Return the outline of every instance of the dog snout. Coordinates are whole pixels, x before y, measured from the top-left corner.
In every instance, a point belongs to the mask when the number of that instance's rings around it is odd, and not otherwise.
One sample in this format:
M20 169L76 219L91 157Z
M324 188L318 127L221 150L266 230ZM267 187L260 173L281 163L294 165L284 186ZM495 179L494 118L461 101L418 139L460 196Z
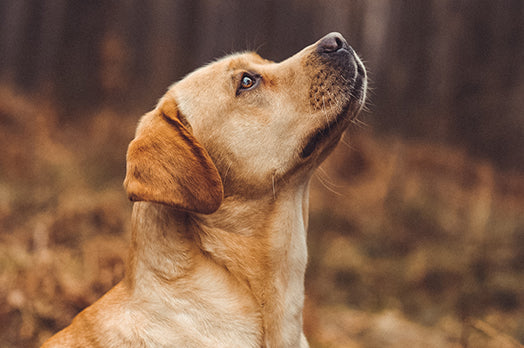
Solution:
M323 54L330 54L337 53L342 50L348 51L351 49L348 44L344 37L339 33L335 32L328 34L319 41L317 48L318 53Z
M359 106L364 104L367 83L365 67L356 53L341 34L337 32L332 32L322 38L314 44L310 53L306 56L305 65L309 70L308 74L311 74L311 81L309 91L309 97L310 103L314 110L326 109L331 106L339 106L345 103L352 103ZM352 116L358 113L353 111Z
M365 77L365 70L361 62L356 53L341 34L337 32L333 32L328 34L319 40L316 45L316 52L321 58L325 62L331 65L336 66L342 70L350 70L348 71L356 70L356 73L362 77ZM354 76L350 78L355 78Z

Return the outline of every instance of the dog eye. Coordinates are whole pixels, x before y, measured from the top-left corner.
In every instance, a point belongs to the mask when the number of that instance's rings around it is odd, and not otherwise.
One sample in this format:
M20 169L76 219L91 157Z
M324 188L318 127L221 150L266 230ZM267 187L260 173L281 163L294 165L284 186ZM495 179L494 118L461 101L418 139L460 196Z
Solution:
M237 94L243 90L248 90L253 88L257 86L260 80L260 76L258 75L253 75L248 73L244 73L241 78L240 81L239 88L238 86Z
M249 76L248 75L244 75L242 78L241 83L241 88L247 89L252 87L255 83L255 80Z

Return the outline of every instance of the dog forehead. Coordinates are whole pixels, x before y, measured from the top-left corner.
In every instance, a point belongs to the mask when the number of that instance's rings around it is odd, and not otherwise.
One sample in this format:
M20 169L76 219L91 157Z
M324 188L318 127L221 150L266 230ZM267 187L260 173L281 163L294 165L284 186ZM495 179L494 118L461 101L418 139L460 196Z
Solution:
M245 71L261 69L266 66L274 64L274 62L263 58L255 52L240 52L226 56L195 71L195 75L205 74L215 77L222 75L228 76L237 73L238 71L245 70Z
M231 71L240 69L244 68L248 68L252 66L256 66L265 65L273 63L272 61L263 58L255 52L242 52L244 53L239 53L224 57L223 60L227 62L227 70Z
M243 53L237 53L229 55L201 67L188 74L181 80L172 85L172 87L176 87L177 85L183 88L191 87L189 85L197 85L209 83L211 81L216 81L222 77L228 76L239 70L247 70L274 63L261 57L257 54L253 52L245 52Z

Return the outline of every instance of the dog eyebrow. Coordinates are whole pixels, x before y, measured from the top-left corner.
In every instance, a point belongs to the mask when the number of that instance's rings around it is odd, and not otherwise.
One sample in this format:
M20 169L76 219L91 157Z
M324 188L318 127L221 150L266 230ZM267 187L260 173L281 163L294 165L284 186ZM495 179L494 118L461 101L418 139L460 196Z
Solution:
M237 56L231 58L230 62L227 66L227 70L231 71L243 69L247 71L254 69L250 68L254 65L263 65L273 63L272 61L264 59L254 52L246 52L237 55Z
M249 67L250 65L248 61L244 59L240 59L240 56L239 59L232 60L228 65L227 69L228 71L232 71L234 72L240 70L249 70Z
M261 57L261 56L254 52L250 52L250 57L255 60L255 63L260 64L266 64L273 63L272 61Z

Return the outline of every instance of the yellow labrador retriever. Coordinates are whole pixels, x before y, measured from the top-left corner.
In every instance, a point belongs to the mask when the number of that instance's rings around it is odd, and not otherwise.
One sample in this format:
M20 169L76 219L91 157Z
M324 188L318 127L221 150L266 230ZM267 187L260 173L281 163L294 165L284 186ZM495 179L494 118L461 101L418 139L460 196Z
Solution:
M308 184L314 170L336 145L343 132L364 104L367 83L365 67L341 34L332 33L281 63L270 62L253 53L231 55L197 70L173 85L161 99L157 107L142 118L127 153L127 172L124 185L131 200L135 201L132 218L132 240L125 278L104 296L77 316L70 325L45 343L44 347L304 347L308 346L302 327L302 313L304 297L304 275L307 261L306 232L308 220Z

